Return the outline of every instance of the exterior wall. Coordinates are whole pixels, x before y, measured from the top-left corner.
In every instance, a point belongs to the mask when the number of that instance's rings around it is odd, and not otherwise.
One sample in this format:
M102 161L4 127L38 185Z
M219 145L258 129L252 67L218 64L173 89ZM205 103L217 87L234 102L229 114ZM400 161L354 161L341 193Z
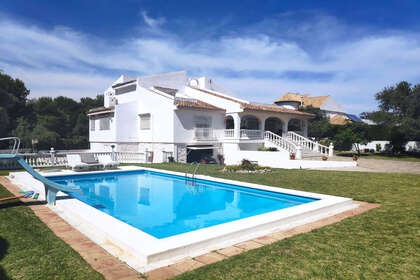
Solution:
M139 103L139 107L138 114L146 114L150 113L151 117L151 130L140 130L138 127L139 138L139 142L174 143L174 108L173 99L150 91L139 87L139 93L138 97Z
M386 151L388 146L390 143L390 141L372 141L364 145L360 145L360 148L361 150L366 149L372 149L376 151L376 144L380 144L381 146L381 150L379 151ZM410 141L406 144L405 149L407 151L420 151L420 141ZM353 145L352 151L355 151L356 149Z
M219 112L192 110L177 110L174 114L174 127L173 125L174 132L174 143L192 143L195 136L195 124L194 120L195 116L206 116L211 117L211 124L210 128L212 128L213 132L214 139L222 140L224 136L224 118L225 114L223 112Z
M153 163L159 163L163 162L165 152L171 152L176 159L175 154L175 145L171 143L154 143L148 142L150 143L139 143L139 152L153 152Z
M210 104L215 106L226 110L226 112L238 112L242 111L240 104L236 102L230 101L226 99L209 94L189 87L186 87L185 94L189 96Z
M95 130L91 132L91 123L89 120L89 141L92 142L115 142L116 138L116 132L115 134L116 129L115 114L112 114L111 117L110 125L110 129L108 130L100 130L100 125L99 116L91 116L92 119L95 119Z
M139 122L137 113L138 109L138 105L137 101L132 101L132 102L120 104L115 107L115 120L116 138L116 142L139 142Z
M247 159L253 161L257 161L259 165L264 166L268 166L274 168L297 169L319 168L338 167L353 167L357 165L357 163L353 161L327 161L305 160L290 160L288 152L283 151L277 152L248 151L247 151L238 151L232 152L225 153L225 164L232 165L239 164L243 159Z

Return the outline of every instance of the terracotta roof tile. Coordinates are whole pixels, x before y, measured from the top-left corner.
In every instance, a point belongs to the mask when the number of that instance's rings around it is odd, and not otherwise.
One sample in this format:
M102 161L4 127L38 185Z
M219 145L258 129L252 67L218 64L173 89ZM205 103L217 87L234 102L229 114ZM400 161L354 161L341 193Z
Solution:
M285 93L283 96L275 100L275 103L288 102L292 101L299 102L303 102L303 107L311 106L315 108L320 108L326 101L330 96L318 96L312 97L308 94L289 93Z
M291 109L284 108L279 106L264 105L256 104L243 104L242 107L243 110L258 111L276 112L283 113L298 115L310 117L315 117L315 115L313 114L308 113L295 110Z
M347 117L342 115L335 115L329 119L330 124L337 125L344 125L352 121Z
M204 102L198 100L192 99L176 99L175 101L175 105L179 108L184 108L201 109L219 111L226 111L223 109Z
M111 111L116 107L112 106L109 106L111 107L101 107L93 108L88 111L88 114L90 114L102 112L107 112Z

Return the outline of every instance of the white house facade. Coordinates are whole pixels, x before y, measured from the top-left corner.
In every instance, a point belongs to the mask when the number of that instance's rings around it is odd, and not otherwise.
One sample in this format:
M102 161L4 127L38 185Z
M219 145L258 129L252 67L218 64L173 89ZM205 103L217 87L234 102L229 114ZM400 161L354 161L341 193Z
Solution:
M332 152L332 147L325 147L306 138L309 119L314 115L288 108L267 104L260 104L237 98L208 78L189 78L186 71L181 71L157 75L134 78L122 76L104 92L104 107L91 109L88 113L90 123L89 128L90 149L95 152L108 151L124 151L141 152L147 154L147 161L156 163L167 161L169 157L173 157L175 161L184 162L198 161L207 158L219 159L222 155L226 162L234 163L241 159L241 153L257 152L261 147L276 147L279 152L270 152L270 156L289 160L290 154L296 154L298 159L310 153L327 154ZM292 120L299 125L294 125L294 132L289 131L289 124Z

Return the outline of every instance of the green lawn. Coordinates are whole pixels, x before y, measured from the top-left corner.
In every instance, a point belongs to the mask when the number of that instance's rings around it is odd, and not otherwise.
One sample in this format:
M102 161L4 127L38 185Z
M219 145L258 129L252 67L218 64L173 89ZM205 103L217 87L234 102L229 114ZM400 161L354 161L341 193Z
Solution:
M10 201L6 202L0 202L0 279L103 279L102 275L93 270L82 258L82 257L52 232L34 214L31 210L17 201ZM12 196L12 194L0 185L0 198ZM7 171L2 171L0 175L6 175Z
M388 153L361 153L360 156L361 158L374 159L394 160L405 161L416 162L420 162L420 153L398 154L400 155L394 154L395 155ZM338 152L335 154L336 156L351 157L358 154L355 152Z
M220 167L209 164L206 168L207 175L294 189L351 197L357 200L381 203L380 207L359 215L305 234L301 234L236 256L220 262L180 275L175 279L401 279L420 279L420 175L404 174L295 170L276 169L270 174L226 174L219 172ZM55 274L68 279L93 279L98 276L66 245L52 236L50 232L28 210L20 206L0 210L0 219L0 235L11 244L0 264L13 279L23 275L28 278L48 278ZM37 254L19 252L18 248L24 243L30 248L47 247L56 254L50 257L51 253L42 255L50 265L50 269L42 275ZM186 164L156 164L150 167L186 172ZM29 228L41 232L46 232L51 236L47 239L44 234L24 234L28 231L27 225L23 225L17 221L25 221ZM5 235L5 228L14 228L14 234ZM27 270L23 272L16 269L27 263ZM54 240L60 246L51 246L48 240ZM13 218L18 215L25 216L26 220ZM14 263L19 258L19 265Z

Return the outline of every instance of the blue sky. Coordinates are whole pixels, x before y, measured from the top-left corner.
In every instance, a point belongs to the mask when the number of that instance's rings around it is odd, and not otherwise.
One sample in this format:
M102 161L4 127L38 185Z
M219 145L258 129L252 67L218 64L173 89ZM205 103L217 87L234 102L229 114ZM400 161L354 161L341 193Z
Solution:
M11 75L23 79L31 91L31 97L64 95L77 99L84 96L94 96L102 91L121 74L140 75L187 69L192 76L207 75L238 96L259 102L270 103L285 92L309 93L313 95L333 95L351 114L374 110L377 106L373 94L404 79L412 83L420 83L420 1L410 0L388 1L246 1L218 0L206 1L151 1L129 0L124 1L98 0L60 1L1 0L0 5L0 69Z

